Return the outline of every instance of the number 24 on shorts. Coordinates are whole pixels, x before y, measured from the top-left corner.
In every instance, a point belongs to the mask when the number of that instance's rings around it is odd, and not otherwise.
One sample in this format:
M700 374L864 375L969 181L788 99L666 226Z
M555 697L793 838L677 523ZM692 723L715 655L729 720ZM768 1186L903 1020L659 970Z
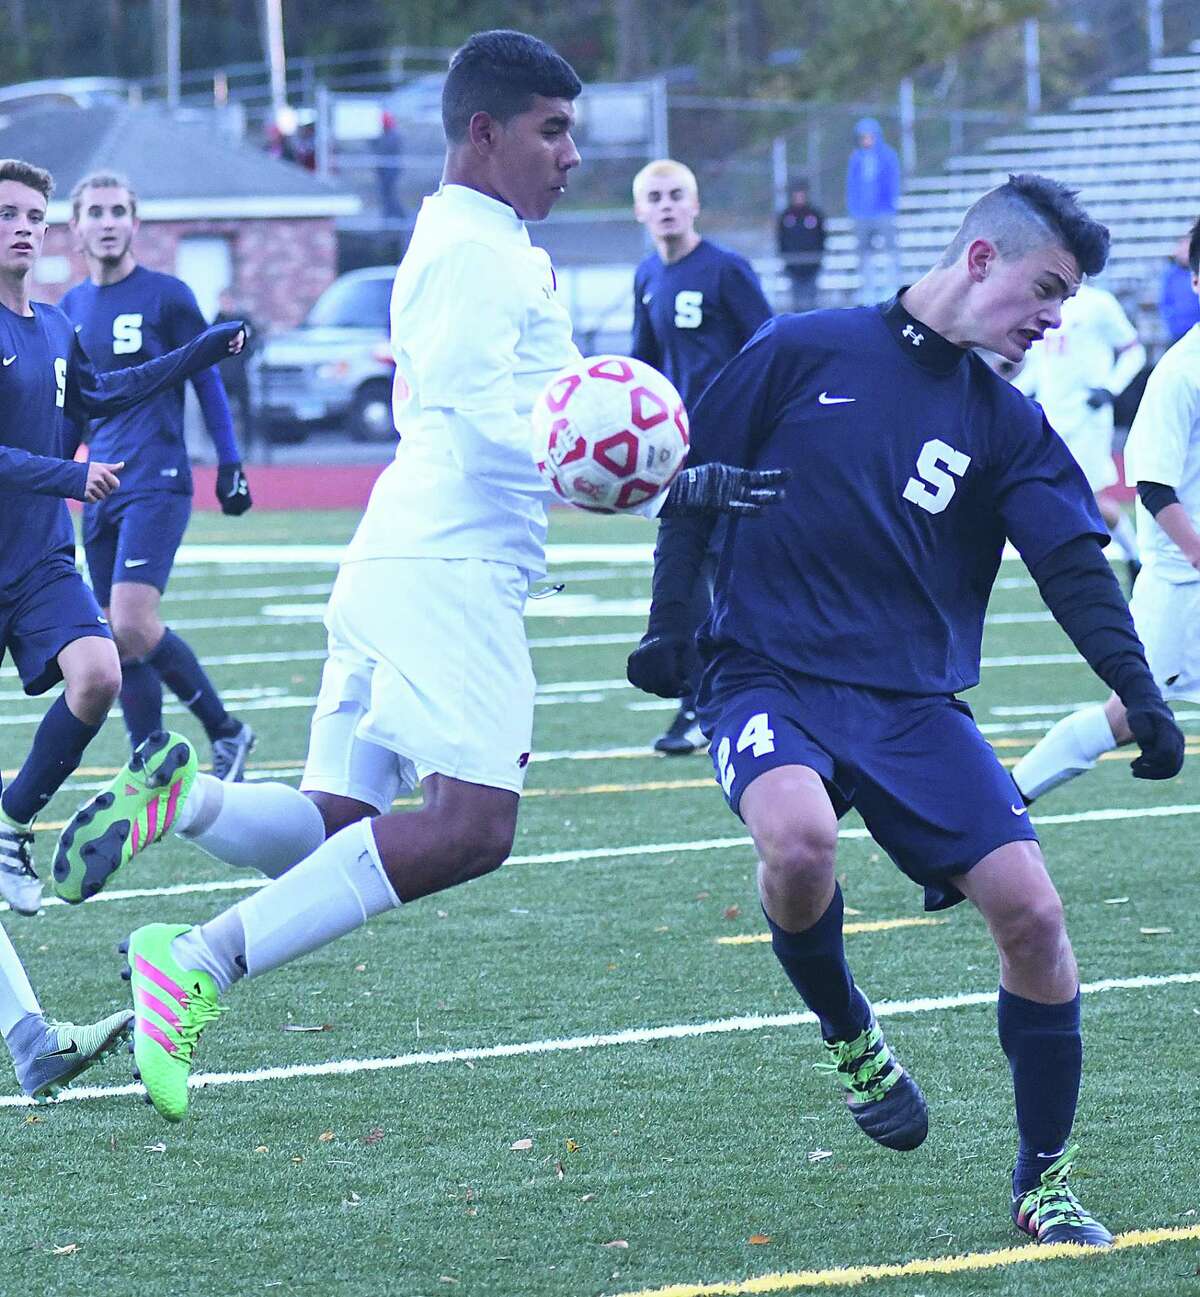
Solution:
M768 713L762 712L753 715L748 719L737 740L735 752L740 753L750 749L756 758L775 752L774 734L770 726ZM730 740L727 735L721 740L717 754L717 764L722 787L727 797L736 776L730 750Z

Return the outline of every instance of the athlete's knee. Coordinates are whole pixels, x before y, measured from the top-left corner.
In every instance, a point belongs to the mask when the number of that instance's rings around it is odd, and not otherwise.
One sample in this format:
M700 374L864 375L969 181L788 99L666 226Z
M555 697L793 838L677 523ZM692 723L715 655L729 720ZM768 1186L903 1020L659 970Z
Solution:
M381 813L375 807L354 799L318 791L305 790L304 794L312 801L320 813L324 826L325 835L327 839L344 828L365 818L371 818Z
M449 835L445 845L450 869L457 878L464 880L479 877L496 870L505 862L511 853L515 835L515 822L507 816L495 816L460 825Z
M993 924L997 944L1008 959L1025 963L1053 965L1069 948L1063 905L1055 889L1048 887L1033 894L1001 916Z
M751 829L761 862L760 875L764 891L770 895L802 893L825 886L834 869L837 841L836 820L831 816L816 815L802 816L783 814L765 817Z
M110 615L110 624L122 661L140 661L151 655L161 639L162 629L155 623L114 609Z
M121 686L121 675L119 663L114 653L111 658L100 657L71 672L67 677L65 690L68 706L79 719L90 724L98 724L102 722L119 694Z

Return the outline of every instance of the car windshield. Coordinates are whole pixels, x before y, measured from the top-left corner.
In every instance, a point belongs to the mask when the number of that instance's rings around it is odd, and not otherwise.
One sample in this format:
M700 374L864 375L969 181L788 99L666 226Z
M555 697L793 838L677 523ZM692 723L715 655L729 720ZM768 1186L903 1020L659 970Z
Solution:
M307 327L359 327L376 329L386 334L389 327L389 308L392 285L391 278L338 279L323 293L312 307L306 321Z

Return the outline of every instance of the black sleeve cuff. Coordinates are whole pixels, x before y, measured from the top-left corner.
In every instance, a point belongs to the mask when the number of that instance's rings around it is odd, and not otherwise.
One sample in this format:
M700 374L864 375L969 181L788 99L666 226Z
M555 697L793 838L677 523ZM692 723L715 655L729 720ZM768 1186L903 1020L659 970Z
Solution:
M1177 494L1173 487L1161 483L1149 481L1142 481L1137 484L1137 491L1139 499L1146 509L1155 517L1166 507L1179 502Z

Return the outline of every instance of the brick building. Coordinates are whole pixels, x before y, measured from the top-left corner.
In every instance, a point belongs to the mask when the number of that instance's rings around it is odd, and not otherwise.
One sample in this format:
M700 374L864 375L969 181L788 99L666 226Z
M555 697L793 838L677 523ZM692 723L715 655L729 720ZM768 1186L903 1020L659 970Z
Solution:
M103 169L126 175L137 194L141 227L134 246L139 262L150 268L178 275L192 287L206 316L214 313L219 292L229 286L238 304L261 328L276 330L294 327L338 272L335 219L359 211L360 199L296 165L279 160L224 132L215 113L174 116L156 108L122 104L78 109L60 108L24 112L0 129L0 157L19 157L49 169L56 179L56 193L47 212L51 225L35 275L34 298L55 302L87 273L68 227L70 190L83 175Z

